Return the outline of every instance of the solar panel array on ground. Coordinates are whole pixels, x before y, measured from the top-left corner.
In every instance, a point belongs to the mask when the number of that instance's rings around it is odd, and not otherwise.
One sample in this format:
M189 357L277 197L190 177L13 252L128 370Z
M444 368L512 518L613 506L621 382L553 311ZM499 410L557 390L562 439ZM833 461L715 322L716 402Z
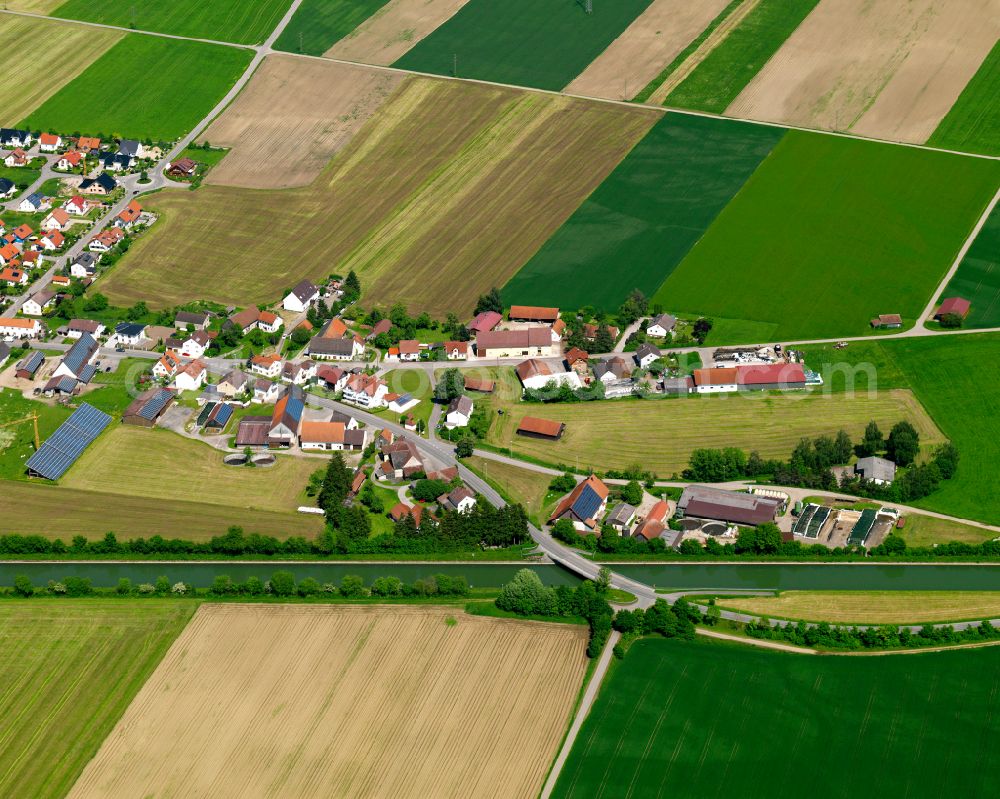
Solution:
M30 472L52 480L60 478L79 457L90 443L104 430L111 421L111 416L84 402L41 446L28 460L26 466Z
M871 509L866 509L852 528L847 541L849 546L863 545L867 539L876 520L876 511Z

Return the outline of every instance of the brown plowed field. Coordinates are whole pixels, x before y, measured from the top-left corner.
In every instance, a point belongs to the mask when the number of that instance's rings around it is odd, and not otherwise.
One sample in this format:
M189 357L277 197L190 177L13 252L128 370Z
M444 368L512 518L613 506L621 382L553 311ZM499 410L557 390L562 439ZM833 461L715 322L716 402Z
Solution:
M694 39L699 35L727 4L728 0L703 0L693 3L688 0L656 0L599 56L564 89L568 93L619 100L631 99L665 68Z
M850 131L871 137L923 143L945 115L1000 36L1000 0L823 0L727 109L729 115L824 129Z
M449 311L468 313L480 293L503 284L541 246L660 117L654 110L627 107L615 108L572 98L432 79L408 80L307 188L264 192L207 185L194 192L160 194L148 204L164 216L103 282L102 290L113 302L130 305L139 299L160 307L199 297L227 304L246 305L274 301L284 289L305 277L316 278L354 268L363 282L365 304L405 301L412 310L425 310L443 317ZM178 258L177 242L184 242L184 258Z
M399 75L353 66L281 55L270 55L230 107L210 125L203 137L213 144L233 149L209 174L204 182L209 184L253 188L286 188L306 185L316 178L330 160L371 117L403 80Z
M404 606L228 605L202 605L68 794L71 799L119 799L189 797L351 797L355 799L394 797L531 797L537 795L565 731L585 670L586 627L472 617L452 608Z
M389 65L397 60L461 9L470 0L391 0L387 4L357 27L352 33L337 42L325 53L327 57L380 65Z

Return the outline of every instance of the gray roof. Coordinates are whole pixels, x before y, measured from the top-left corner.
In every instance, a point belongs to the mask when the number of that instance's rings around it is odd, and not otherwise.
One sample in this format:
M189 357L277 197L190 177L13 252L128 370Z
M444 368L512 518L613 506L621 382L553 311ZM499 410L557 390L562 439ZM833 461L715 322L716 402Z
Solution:
M128 338L141 336L146 326L142 324L123 322L115 326L115 333L120 336Z
M42 352L38 351L33 351L16 365L17 370L24 370L34 374L40 368L44 361L44 356Z
M349 338L337 339L333 339L316 336L309 341L308 348L308 354L333 355L340 355L349 356L353 354L354 350L354 340Z
M44 388L46 392L52 391L67 394L71 394L75 390L78 383L77 379L71 376L64 375L59 377L53 377L47 382Z
M84 368L98 350L98 342L88 333L83 333L66 354L62 362L72 374L82 380Z
M880 480L886 482L892 482L895 478L896 464L890 460L875 456L859 459L855 466L855 473L860 475L867 480Z
M669 331L673 329L676 325L677 319L672 314L664 313L652 319L649 326L658 325Z
M637 360L641 360L648 355L652 354L657 358L661 357L662 353L658 348L650 344L646 343L637 348L636 355Z
M175 325L185 324L201 325L206 323L210 314L203 312L195 312L179 311L175 317Z
M636 512L636 507L624 502L620 502L614 506L607 519L608 524L617 523L623 525L627 524L634 516Z
M94 254L84 251L73 260L73 264L77 264L87 268L94 267L96 263L96 257Z
M448 414L457 411L465 416L470 416L473 411L473 402L468 396L462 395L452 400L448 407Z
M294 295L303 303L309 302L314 295L319 291L314 284L307 280L303 280L292 289L290 293Z
M167 407L174 397L173 392L166 388L153 388L142 393L129 405L125 412L125 416L131 416L136 415L147 420L154 420Z
M228 382L236 388L238 389L244 386L248 380L248 376L238 369L233 369L224 376L220 382Z
M136 157L141 146L140 142L136 140L132 140L122 139L119 143L119 153L132 157Z

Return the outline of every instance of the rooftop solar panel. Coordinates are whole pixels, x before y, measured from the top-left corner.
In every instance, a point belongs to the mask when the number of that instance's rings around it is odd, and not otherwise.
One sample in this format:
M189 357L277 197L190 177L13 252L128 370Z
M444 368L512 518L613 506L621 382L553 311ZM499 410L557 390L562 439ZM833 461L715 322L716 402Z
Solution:
M225 402L216 406L214 410L210 415L206 423L221 428L225 427L232 416L233 412L233 407Z
M589 519L594 517L601 505L601 498L589 485L585 486L573 507L573 511L582 519Z
M138 413L140 417L150 420L155 418L159 414L170 399L173 394L167 389L164 388L157 391L143 406Z
M111 421L111 416L84 402L42 445L29 459L26 465L28 470L50 480L55 480L62 476L79 457L90 443L102 432Z

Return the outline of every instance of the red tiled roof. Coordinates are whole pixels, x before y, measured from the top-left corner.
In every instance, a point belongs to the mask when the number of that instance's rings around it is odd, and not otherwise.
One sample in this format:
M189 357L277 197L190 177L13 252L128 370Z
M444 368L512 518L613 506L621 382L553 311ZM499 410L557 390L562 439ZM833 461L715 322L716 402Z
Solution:
M525 416L521 421L517 433L525 433L557 438L561 435L565 426L564 423L535 417Z
M553 322L558 319L559 313L558 308L534 306L512 305L509 314L509 318L513 320L516 319L532 321L538 321Z
M948 314L954 314L964 318L968 313L970 309L970 302L964 298L952 297L944 300L935 312L935 316L942 316Z

